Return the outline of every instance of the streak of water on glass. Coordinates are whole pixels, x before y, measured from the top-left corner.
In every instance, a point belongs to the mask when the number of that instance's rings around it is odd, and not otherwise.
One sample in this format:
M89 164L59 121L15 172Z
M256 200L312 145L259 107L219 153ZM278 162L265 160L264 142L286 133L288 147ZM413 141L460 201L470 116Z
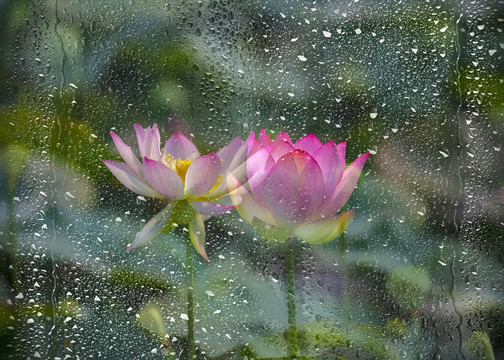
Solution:
M50 338L47 347L46 356L51 356L51 346L57 342L57 305L56 294L58 283L58 277L56 271L56 260L54 257L54 248L58 237L57 222L56 216L57 212L53 211L52 217L53 233L50 250L51 267L52 265L51 273L53 284L50 297L51 301L53 324L48 334ZM60 46L61 53L60 68L61 81L59 94L62 101L63 97L63 92L65 81L65 73L64 68L66 60L66 54L62 37L58 30L58 27L61 23L58 12L59 10L59 1L55 0L54 5L54 25L53 32ZM57 137L56 139L52 138L53 142L58 143L61 137L62 128L60 114L57 104L55 104L55 113ZM56 155L54 152L51 156L51 166L53 179L53 183L56 184L57 178L57 172L55 167L56 161ZM57 188L53 185L51 190L52 199L56 198Z
M459 64L461 54L460 33L460 22L464 14L461 11L455 23L455 34L456 56L455 66L457 91L458 91L459 102L456 113L457 129L457 139L459 150L459 159L463 159L463 152L462 137L463 139L462 129L463 113L462 115L463 96L461 88L461 74ZM463 339L462 328L463 320L463 316L457 306L455 296L456 284L455 263L457 256L454 250L452 262L450 268L451 281L450 290L450 297L453 304L454 310L458 317L458 323L456 327L458 334L458 347L459 353L457 357L462 356L462 359L466 359L462 351ZM459 181L459 203L458 205L464 214L464 204L465 186L461 171L461 166L457 166L457 173ZM457 207L454 212L454 224L456 233L460 233L460 226L457 221Z

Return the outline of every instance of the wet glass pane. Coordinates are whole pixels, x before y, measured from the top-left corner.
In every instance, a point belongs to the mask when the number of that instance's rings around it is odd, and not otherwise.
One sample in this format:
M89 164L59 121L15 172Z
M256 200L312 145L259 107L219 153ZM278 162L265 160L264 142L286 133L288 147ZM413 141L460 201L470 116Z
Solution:
M18 1L0 0L0 290L0 357L16 359L261 359L504 359L504 66L504 3L496 0L454 1L429 0L419 1L190 1L90 0Z

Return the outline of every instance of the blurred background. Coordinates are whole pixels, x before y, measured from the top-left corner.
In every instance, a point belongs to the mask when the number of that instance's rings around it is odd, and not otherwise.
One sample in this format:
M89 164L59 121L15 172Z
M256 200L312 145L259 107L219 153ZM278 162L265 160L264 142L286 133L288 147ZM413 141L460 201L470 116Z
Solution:
M124 188L101 163L101 158L120 160L108 132L113 130L135 149L134 123L160 125L162 143L174 132L182 132L196 143L202 153L218 150L234 137L267 128L271 136L286 130L294 140L312 132L324 141L347 141L347 163L368 150L372 154L347 208L356 208L354 221L342 237L321 246L296 245L296 276L300 352L327 359L438 359L504 359L504 9L502 0L454 0L240 1L42 0L0 0L0 357L20 359L149 358L185 358L184 240L180 231L161 235L146 246L125 254L126 245L162 205L154 199L144 199ZM199 359L250 359L258 356L285 356L287 323L282 245L264 241L234 213L207 221L207 249L211 262L196 257L196 334Z

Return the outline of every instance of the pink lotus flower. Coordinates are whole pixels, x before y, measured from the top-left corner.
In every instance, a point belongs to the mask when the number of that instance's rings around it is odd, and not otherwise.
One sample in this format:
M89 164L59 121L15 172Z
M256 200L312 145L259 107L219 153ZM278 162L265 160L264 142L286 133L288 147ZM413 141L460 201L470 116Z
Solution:
M228 193L234 188L228 188L226 177L241 178L240 172L245 173L244 161L246 154L246 146L241 138L235 138L225 147L218 152L200 156L198 149L188 138L178 133L172 135L160 151L160 135L156 124L145 129L140 125L134 124L142 160L142 163L129 147L114 132L110 133L116 147L124 162L101 160L122 184L139 195L170 200L166 207L149 221L137 235L126 251L133 249L157 236L169 222L173 215L181 218L180 214L172 214L175 204L181 200L189 204L196 213L189 217L189 232L192 243L198 252L208 261L205 249L205 235L204 220L211 216L222 215L235 208Z
M336 145L333 140L323 145L314 134L310 134L293 143L286 132L279 133L274 141L262 129L257 140L253 131L248 139L248 157L246 162L249 192L242 187L233 193L240 194L236 202L238 212L246 221L253 225L261 236L278 241L284 241L292 235L312 244L321 244L332 240L338 236L347 228L354 216L354 209L336 216L335 214L345 205L353 192L369 153L363 154L345 169L345 153L346 141Z

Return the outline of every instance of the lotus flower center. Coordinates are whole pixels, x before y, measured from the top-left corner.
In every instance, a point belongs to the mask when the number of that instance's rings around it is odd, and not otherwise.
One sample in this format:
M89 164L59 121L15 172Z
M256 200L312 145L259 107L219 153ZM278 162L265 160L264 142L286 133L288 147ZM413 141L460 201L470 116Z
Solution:
M193 160L189 159L188 158L184 160L180 159L174 159L170 154L164 153L162 157L162 163L174 171L181 179L185 185L185 180L187 171ZM223 179L223 175L221 173L218 177L215 183L209 191L210 192L214 191L221 184Z
M185 184L185 179L187 171L193 160L187 159L184 160L180 159L175 159L170 155L165 153L164 155L163 153L162 161L164 165L165 165L177 173L177 174L181 179Z

